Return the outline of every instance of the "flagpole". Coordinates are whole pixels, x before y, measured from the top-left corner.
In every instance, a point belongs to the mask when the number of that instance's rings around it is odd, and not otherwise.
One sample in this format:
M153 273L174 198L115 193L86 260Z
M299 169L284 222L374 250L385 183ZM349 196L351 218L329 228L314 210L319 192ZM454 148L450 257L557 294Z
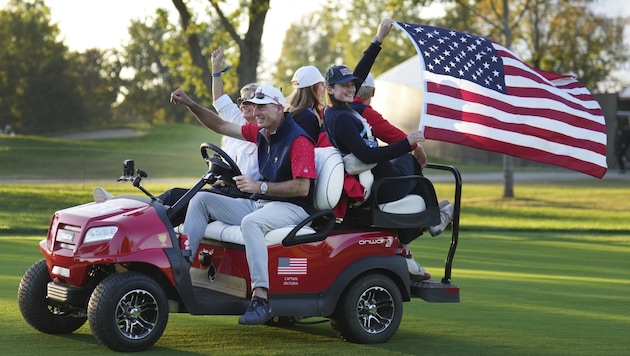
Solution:
M514 191L513 187L514 183L513 174L513 157L509 155L504 154L503 158L504 180L504 191L503 198L514 198ZM511 33L509 23L509 7L508 0L503 0L503 30L505 38L505 46L507 49L511 49Z

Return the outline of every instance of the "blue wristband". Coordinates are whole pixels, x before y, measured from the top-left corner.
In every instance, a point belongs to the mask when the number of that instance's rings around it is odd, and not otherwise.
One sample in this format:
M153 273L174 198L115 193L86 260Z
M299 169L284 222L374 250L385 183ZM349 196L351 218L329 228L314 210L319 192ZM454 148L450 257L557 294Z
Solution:
M222 73L229 71L231 68L231 66L229 65L224 68L224 69L219 72L213 73L212 74L213 77L219 77L223 74Z

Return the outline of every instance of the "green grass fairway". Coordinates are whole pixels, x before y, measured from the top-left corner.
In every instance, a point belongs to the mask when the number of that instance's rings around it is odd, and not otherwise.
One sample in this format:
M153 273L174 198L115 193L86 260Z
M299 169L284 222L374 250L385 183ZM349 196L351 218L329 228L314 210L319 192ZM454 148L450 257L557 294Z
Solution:
M403 321L396 335L388 343L379 345L356 345L337 340L327 322L308 325L297 325L288 329L238 326L236 317L195 316L172 313L165 334L146 354L279 355L317 355L326 354L355 355L372 353L402 355L620 355L627 352L630 321L628 306L630 291L630 201L620 201L612 207L608 198L623 193L625 188L622 182L605 184L600 188L567 183L550 184L519 184L520 199L503 199L494 197L501 188L499 184L471 184L465 186L459 247L455 259L452 281L461 288L461 304L433 304L417 299L405 304ZM89 201L90 189L75 189L72 184L40 184L31 188L23 184L2 185L0 193L20 202L2 210L1 221L8 236L0 237L0 325L3 331L0 340L5 352L12 355L53 354L78 355L111 353L93 338L87 324L71 335L57 336L39 333L26 324L17 309L16 292L21 276L30 265L41 257L36 244L44 236L50 214L54 209ZM443 262L449 241L446 237L432 238L428 236L412 243L416 258L438 278L443 272ZM130 195L134 188L123 184L113 193ZM437 184L438 195L448 194L451 188L448 184ZM563 190L570 186L581 195L578 200Z
M13 179L33 179L114 180L120 176L122 168L122 162L127 159L134 159L137 167L145 170L151 178L192 177L200 177L207 169L199 152L199 147L202 142L220 143L220 135L216 134L200 125L165 125L145 128L146 136L128 137L94 140L65 140L33 136L21 136L9 137L5 135L0 136L0 178Z

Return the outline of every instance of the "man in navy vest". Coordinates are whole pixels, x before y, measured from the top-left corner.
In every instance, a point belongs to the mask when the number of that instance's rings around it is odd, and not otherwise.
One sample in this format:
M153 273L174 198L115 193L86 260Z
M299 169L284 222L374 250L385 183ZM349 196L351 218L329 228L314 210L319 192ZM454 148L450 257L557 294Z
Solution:
M269 287L268 256L265 234L274 229L299 223L315 211L313 204L314 183L316 176L314 156L314 143L303 129L295 123L290 114L284 112L285 99L281 91L271 85L260 85L252 98L245 101L254 105L256 123L240 125L225 121L213 112L192 100L180 88L171 93L171 102L185 105L203 125L218 133L256 143L258 147L259 170L263 177L260 182L245 174L234 178L237 186L242 192L251 193L251 198L236 198L201 191L190 201L184 222L184 231L189 237L191 251L196 251L209 221L218 220L233 225L240 225L245 243L253 290L252 300L247 312L238 319L240 324L263 324L273 317L267 297Z

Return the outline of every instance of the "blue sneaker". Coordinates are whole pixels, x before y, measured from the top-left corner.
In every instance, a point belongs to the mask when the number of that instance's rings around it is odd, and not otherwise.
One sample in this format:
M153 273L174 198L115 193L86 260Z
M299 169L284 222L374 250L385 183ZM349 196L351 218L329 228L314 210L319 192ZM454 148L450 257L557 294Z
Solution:
M260 325L265 323L272 318L272 312L270 304L268 300L253 295L250 305L245 313L239 318L238 323L246 325Z

